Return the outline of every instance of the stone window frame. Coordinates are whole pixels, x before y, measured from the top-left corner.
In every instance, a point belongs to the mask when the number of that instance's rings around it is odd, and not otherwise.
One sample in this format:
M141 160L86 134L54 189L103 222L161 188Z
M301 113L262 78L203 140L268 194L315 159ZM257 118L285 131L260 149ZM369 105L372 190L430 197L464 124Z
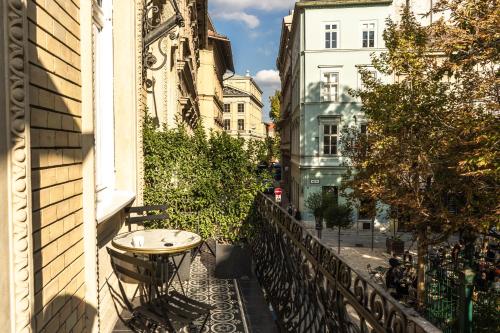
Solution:
M224 119L224 124L223 126L225 131L230 131L231 129L231 120L229 119Z
M238 131L244 131L245 129L245 120L243 119L238 119Z
M243 103L238 103L238 113L244 113L245 111L245 104Z
M230 113L231 111L231 104L229 103L225 103L224 106L224 113Z

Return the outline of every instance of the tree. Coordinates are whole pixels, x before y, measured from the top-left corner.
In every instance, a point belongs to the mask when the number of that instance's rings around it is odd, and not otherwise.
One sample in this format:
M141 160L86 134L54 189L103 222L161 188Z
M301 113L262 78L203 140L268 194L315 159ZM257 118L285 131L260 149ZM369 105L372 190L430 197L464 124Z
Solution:
M274 95L273 95L269 97L270 105L270 109L269 116L272 121L276 124L280 123L281 117L281 105L280 107L281 99L281 92L279 91L275 91Z
M325 209L327 203L325 199L325 195L321 192L315 192L308 196L305 202L305 207L310 210L311 210L315 218L316 226L317 231L319 235L319 230L321 230L324 217L324 213Z
M476 131L478 126L492 127L499 122L486 104L464 98L468 82L465 69L458 74L458 69L451 70L442 54L436 51L432 29L422 27L406 7L398 24L388 19L384 37L387 51L373 58L373 65L383 76L395 78L392 83L385 83L362 70L363 90L351 92L362 100L362 107L369 121L367 135L354 128L344 128L341 141L342 152L349 160L349 169L344 186L353 190L349 194L351 200L365 198L386 203L408 216L418 241L418 298L421 306L425 296L425 259L428 245L444 241L452 233L464 227L477 231L487 228L498 221L494 219L499 197L495 191L496 181L488 172L480 172L481 177L475 177L476 173L464 172L465 161L478 158L483 153L487 155L491 154L491 141L482 138L482 133ZM493 131L498 139L498 132Z
M353 221L353 212L352 208L348 205L338 204L336 198L333 198L332 194L326 194L324 212L323 212L327 227L331 228L338 227L338 252L340 255L341 229L343 228L347 228L352 225Z
M281 161L281 141L279 124L281 120L281 92L276 90L274 95L269 97L270 104L271 108L269 114L270 119L271 119L275 126L275 134L274 138L267 138L267 143L269 148L269 152L271 159L275 158Z

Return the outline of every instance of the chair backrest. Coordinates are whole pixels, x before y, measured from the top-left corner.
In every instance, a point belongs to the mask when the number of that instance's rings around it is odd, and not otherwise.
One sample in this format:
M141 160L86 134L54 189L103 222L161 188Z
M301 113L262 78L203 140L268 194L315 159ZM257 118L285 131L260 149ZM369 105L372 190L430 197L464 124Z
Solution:
M127 254L119 252L113 249L108 247L107 250L111 260L112 267L114 271L117 276L121 275L133 280L139 283L149 284L153 284L156 280L155 276L156 268L156 263L143 259L139 257L134 257Z
M141 226L143 226L145 222L162 221L168 219L167 209L167 205L151 205L147 206L129 207L125 210L127 215L125 222L128 226L129 231L131 231L133 223L134 224Z
M119 252L107 246L107 251L110 257L112 268L116 276L122 299L129 311L133 311L133 304L128 298L127 294L121 280L125 277L130 280L134 281L145 286L157 287L158 282L156 276L156 263L141 258L128 255L128 254Z

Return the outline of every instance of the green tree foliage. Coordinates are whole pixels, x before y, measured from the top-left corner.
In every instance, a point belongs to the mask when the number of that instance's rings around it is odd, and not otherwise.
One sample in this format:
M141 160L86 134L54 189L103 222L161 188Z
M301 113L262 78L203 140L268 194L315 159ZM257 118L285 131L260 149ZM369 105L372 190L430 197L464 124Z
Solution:
M325 206L326 208L327 203L325 199L325 195L321 192L315 192L311 194L310 194L306 200L305 203L305 207L310 210L313 214L315 218L315 220L317 224L322 223L324 216Z
M276 159L281 161L281 146L280 127L279 127L281 119L281 92L276 90L274 95L269 97L270 104L271 110L270 108L269 116L275 126L275 138L267 138L267 142L270 158L269 160Z
M144 200L146 204L167 204L169 219L148 227L180 228L197 232L205 238L215 238L219 241L233 243L246 238L252 230L248 217L257 193L262 190L262 185L256 173L256 164L259 159L259 144L252 142L245 143L244 139L231 137L225 133L212 133L208 138L203 128L198 128L190 135L184 127L159 130L151 118L146 117L143 131L145 182Z
M498 158L498 146L494 147L493 143L498 141L498 114L488 101L487 93L478 93L476 100L475 88L469 84L468 73L480 76L483 68L456 62L454 50L445 52L448 57L437 51L441 45L434 43L440 32L443 39L448 32L442 27L434 33L432 28L423 28L406 8L399 23L388 20L384 36L387 51L373 58L373 65L383 76L394 78L390 83L383 82L366 71L362 71L364 89L352 93L362 100L364 112L369 120L368 134L363 134L353 127L344 129L341 143L344 156L349 157L351 170L344 186L353 190L350 195L353 200L365 198L386 203L408 216L418 239L419 275L419 299L424 300L424 259L427 246L445 239L452 233L465 228L477 231L488 229L492 224L498 224L498 201L497 180L494 175L498 173L498 160L491 156L493 150ZM449 25L460 25L452 20ZM467 96L467 90L474 91L471 95ZM467 29L456 26L452 29Z
M346 204L338 204L337 199L332 193L326 193L324 200L324 209L323 213L326 224L326 226L332 229L336 227L338 228L338 253L340 253L341 233L342 228L347 228L351 226L353 222L353 211L350 205Z
M281 120L281 105L280 107L281 101L281 92L279 91L275 91L275 94L269 97L270 105L271 109L270 110L269 116L272 121L276 124L278 124Z

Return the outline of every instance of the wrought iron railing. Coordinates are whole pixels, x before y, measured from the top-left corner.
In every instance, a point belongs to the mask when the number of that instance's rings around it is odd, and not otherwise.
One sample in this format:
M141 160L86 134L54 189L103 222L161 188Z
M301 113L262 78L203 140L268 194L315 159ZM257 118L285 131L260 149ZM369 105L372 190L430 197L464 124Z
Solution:
M329 248L323 245L300 224L269 198L260 194L257 199L254 222L259 229L252 241L252 246L257 276L276 315L281 332L392 332L396 333L441 332L416 314L412 314L394 299L382 288L369 280L369 278L353 269Z

